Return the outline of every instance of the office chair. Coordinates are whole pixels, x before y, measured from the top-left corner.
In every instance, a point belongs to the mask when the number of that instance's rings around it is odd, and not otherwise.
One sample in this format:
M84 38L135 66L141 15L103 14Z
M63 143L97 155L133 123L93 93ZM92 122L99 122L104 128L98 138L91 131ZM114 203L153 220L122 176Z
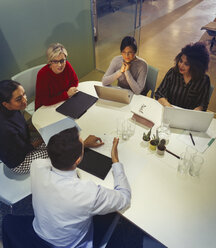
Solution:
M210 85L209 92L209 99L208 97L209 103L214 89L214 86L212 85Z
M216 31L208 30L206 30L209 36L213 36L213 37L211 41L210 47L210 51L212 51L213 45L216 44L216 37L215 39L216 35Z
M216 44L216 17L214 21L209 23L202 27L201 26L201 30L206 30L206 31L210 37L211 35L212 37L212 39L210 45L210 51L212 51L213 45Z
M28 99L32 102L30 102L25 110L27 112L31 115L34 113L35 106L34 105L34 101L31 101L32 99L33 98L35 97L35 91L37 74L38 72L45 64L43 64L31 68L21 72L13 76L11 79L18 82L24 87L27 97Z
M0 202L2 202L5 204L10 206L10 211L12 214L13 210L13 205L26 197L31 194L30 175L28 174L23 175L17 174L12 171L5 165L4 165L2 161L0 161Z
M120 7L118 6L114 6L113 4L113 0L104 0L102 1L98 1L97 4L97 9L98 13L104 13L106 10L114 12L118 10L119 10Z
M143 91L142 90L141 95L145 95L145 97L150 90L151 90L151 98L153 98L156 85L156 84L158 73L159 70L156 68L150 65L148 65L148 71L146 81L145 87Z

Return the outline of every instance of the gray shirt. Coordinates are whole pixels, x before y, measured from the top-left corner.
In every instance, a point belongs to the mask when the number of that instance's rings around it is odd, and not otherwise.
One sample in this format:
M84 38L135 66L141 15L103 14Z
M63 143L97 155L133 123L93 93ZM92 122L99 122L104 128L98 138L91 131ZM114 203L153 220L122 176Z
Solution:
M126 71L122 73L120 70L123 62L123 58L121 55L113 58L108 69L107 70L102 79L102 82L104 86L110 85L112 83L116 80L118 80L118 86L122 87L123 88L131 89L135 94L140 94L143 90L145 86L147 74L148 69L147 64L144 60L136 56L134 60L131 63L129 70Z

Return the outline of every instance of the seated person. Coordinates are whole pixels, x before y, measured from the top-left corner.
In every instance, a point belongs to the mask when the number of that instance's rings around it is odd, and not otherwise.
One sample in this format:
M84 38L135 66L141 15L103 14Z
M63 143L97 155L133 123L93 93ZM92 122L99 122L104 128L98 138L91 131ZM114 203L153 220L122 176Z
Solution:
M64 46L59 43L49 45L47 52L48 64L39 71L37 76L36 87L35 109L37 109L43 105L47 106L55 104L59 102L67 99L77 93L78 91L76 87L78 86L78 79L76 74L74 70L70 64L67 60L68 54Z
M33 159L40 158L47 158L48 156L46 148L41 138L31 141L28 127L26 122L21 112L20 111L25 109L27 105L27 99L24 88L17 82L10 80L4 80L0 82L0 160L8 167L13 171L20 174L24 174L29 173L31 163Z
M92 247L93 237L93 228L92 217L95 215L103 215L124 209L129 206L131 197L131 192L129 184L123 169L123 165L119 162L117 149L118 139L114 138L111 154L113 164L112 165L114 180L114 189L109 189L89 181L80 179L77 175L76 168L83 158L84 152L84 147L96 147L103 144L100 138L94 136L90 136L83 142L79 135L78 129L74 127L65 130L51 137L47 146L49 157L51 159L38 159L33 162L31 168L31 174L33 207L35 216L33 223L33 227L38 236L47 242L57 247Z
M118 86L128 89L132 90L136 94L140 94L144 89L146 81L148 67L147 69L147 63L142 59L136 56L137 48L136 40L132 37L128 36L122 40L120 48L121 55L113 58L111 62L109 67L103 77L102 80L103 85L106 86L112 84L116 80L118 80Z
M176 57L175 59L176 65L168 71L164 78L162 82L155 93L155 98L164 106L170 106L175 105L184 108L197 110L206 111L208 106L209 100L210 78L204 73L207 71L209 62L209 54L204 44L200 42L195 43L186 45Z

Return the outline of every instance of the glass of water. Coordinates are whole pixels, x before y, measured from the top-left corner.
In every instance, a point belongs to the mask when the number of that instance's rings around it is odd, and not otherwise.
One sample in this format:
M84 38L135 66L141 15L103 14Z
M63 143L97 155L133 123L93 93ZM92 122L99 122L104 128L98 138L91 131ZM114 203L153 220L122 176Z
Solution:
M165 141L166 139L166 144L168 144L170 135L170 129L169 124L166 123L162 123L161 126L160 125L157 129L157 133L160 140L164 139Z
M204 162L204 160L202 156L196 154L196 155L193 156L191 160L192 161L189 171L189 173L191 176L198 177L200 173L201 168Z
M178 172L183 175L186 175L191 165L191 157L187 155L189 154L186 152L182 152L184 153L181 153L178 166Z

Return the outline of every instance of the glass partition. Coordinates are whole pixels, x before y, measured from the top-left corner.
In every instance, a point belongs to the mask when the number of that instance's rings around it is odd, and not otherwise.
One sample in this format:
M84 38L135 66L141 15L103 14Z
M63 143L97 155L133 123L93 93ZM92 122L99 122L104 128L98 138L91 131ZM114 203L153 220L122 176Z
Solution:
M94 27L95 49L96 69L102 71L106 71L113 57L120 54L120 43L123 37L128 36L135 36L139 48L139 39L141 15L142 0L93 0L93 15Z
M59 42L65 46L69 54L68 59L74 68L79 78L84 76L95 68L94 61L94 52L91 17L91 2L86 0L69 1L67 0L21 0L17 1L11 0L0 0L0 42L1 46L0 75L0 79L8 78L24 70L37 65L42 64L47 62L46 55L46 50L50 43Z

